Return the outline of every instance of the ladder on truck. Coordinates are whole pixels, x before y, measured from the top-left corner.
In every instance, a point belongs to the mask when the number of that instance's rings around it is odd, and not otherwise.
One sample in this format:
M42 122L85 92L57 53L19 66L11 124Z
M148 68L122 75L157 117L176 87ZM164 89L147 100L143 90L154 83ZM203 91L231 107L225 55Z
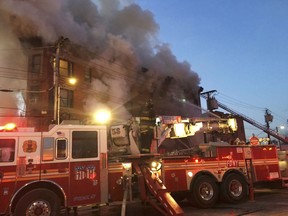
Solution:
M166 216L183 216L184 214L183 210L173 198L170 193L157 175L151 171L149 167L144 163L140 160L132 160L132 165L137 175L139 188L140 196L142 202L147 202L151 205L163 215ZM131 189L128 182L124 193L124 197L122 205L122 209L121 216L125 216L126 203L126 199L128 195L127 190Z
M248 117L241 113L237 112L234 110L221 103L218 101L213 97L217 102L217 105L221 108L229 112L234 115L238 116L248 123L254 126L268 134L281 141L286 144L288 144L288 143L287 139L283 136L280 135L275 131L263 125ZM208 98L207 96L202 94L201 96L205 99L207 100Z

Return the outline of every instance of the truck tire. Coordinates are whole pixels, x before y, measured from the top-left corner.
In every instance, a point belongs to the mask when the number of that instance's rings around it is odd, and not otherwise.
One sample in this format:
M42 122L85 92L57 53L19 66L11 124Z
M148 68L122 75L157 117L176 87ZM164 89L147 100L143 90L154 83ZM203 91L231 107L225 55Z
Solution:
M35 189L28 192L22 196L19 200L16 205L15 210L13 215L18 216L59 216L60 214L60 200L58 196L53 192L51 190L45 189Z
M208 176L202 176L198 177L193 185L192 191L191 192L192 204L195 204L197 207L202 208L209 208L214 206L218 200L219 194L219 189L218 185L215 181L215 180Z
M248 195L247 191L248 189L248 185L244 178L240 175L235 173L231 173L225 178L221 185L221 192L222 197L221 198L225 201L231 203L238 203L243 201L246 199Z

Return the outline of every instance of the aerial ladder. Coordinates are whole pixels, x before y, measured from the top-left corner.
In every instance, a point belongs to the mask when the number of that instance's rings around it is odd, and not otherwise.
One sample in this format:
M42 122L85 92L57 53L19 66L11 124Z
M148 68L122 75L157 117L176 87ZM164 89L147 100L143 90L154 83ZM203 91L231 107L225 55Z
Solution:
M201 94L201 98L202 97L207 100L212 100L213 103L217 103L216 105L221 108L236 116L238 116L248 123L254 126L263 131L269 135L272 136L285 144L288 144L288 140L283 136L278 133L277 131L273 130L266 126L261 124L254 120L248 117L241 113L237 112L216 100L214 97L210 97L210 94L215 92L215 90L207 92Z

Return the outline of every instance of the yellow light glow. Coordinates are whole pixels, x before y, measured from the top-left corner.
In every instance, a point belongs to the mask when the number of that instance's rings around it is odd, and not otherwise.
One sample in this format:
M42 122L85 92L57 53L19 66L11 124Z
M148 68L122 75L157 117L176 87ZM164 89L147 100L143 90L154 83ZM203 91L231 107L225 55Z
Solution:
M122 163L123 168L128 171L132 169L131 168L132 164L130 163Z
M193 177L193 173L190 171L187 173L188 177L192 178Z
M151 170L153 171L157 171L161 169L162 164L161 163L157 161L153 161L152 163L151 161Z
M96 112L94 116L95 121L98 123L103 124L108 123L111 117L111 113L109 111L105 110L101 110L97 112Z
M228 120L228 124L232 130L233 131L237 131L237 122L235 118L229 118Z
M151 167L155 168L157 165L157 164L154 160L151 164Z
M72 77L70 79L69 77L69 82L71 85L75 85L77 83L77 79Z
M185 124L183 123L176 123L178 124L174 124L174 131L176 136L179 137L187 137L185 130Z
M16 124L12 123L7 123L4 127L4 129L9 131L10 130L14 130L16 128Z

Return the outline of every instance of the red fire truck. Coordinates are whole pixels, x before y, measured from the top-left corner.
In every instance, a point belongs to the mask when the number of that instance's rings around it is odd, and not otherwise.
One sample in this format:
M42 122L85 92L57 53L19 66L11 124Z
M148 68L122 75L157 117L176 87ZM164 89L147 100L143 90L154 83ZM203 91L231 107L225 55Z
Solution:
M260 146L232 146L228 144L220 143L209 143L211 144L200 145L199 155L191 157L191 154L178 156L166 157L162 157L162 175L163 181L168 190L171 191L176 200L187 198L191 199L194 204L202 208L207 208L212 206L220 199L233 203L240 202L248 198L249 192L252 197L253 187L264 185L264 183L269 183L271 187L277 183L281 186L286 182L287 171L286 166L286 152L284 152L283 161L279 161L277 150L275 146L266 145Z
M155 125L141 123L141 121L133 121L128 124L111 126L107 132L106 126L84 125L57 125L47 132L34 132L28 128L18 128L18 131L13 131L13 127L2 127L0 134L0 214L27 215L59 215L60 208L68 208L92 204L106 203L120 200L127 196L127 191L131 191L133 184L138 184L137 188L142 201L149 202L164 215L183 215L183 211L174 200L189 199L198 207L207 208L212 206L220 199L236 203L243 200L253 193L253 185L265 182L283 182L287 173L286 166L286 152L282 151L280 157L275 146L271 145L259 145L255 146L245 145L232 145L222 142L200 144L193 147L175 151L163 151L163 142L171 140L177 144L182 142L183 138L192 136L200 130L201 124L177 117L161 117ZM146 143L150 143L150 154L142 154L147 148ZM151 200L150 194L156 197L159 206ZM225 126L221 121L221 127L225 129L230 128L228 121ZM123 185L126 181L126 191L123 190ZM137 181L132 181L136 177Z
M189 148L171 152L161 156L161 179L174 198L178 200L186 198L190 199L194 205L203 208L208 208L213 206L218 200L222 200L233 203L241 202L249 197L253 198L253 187L268 186L277 186L281 187L286 185L288 173L287 164L287 156L286 151L280 151L275 145L247 145L240 141L238 145L233 145L221 141L219 142L213 142L196 145ZM200 130L198 125L193 122L179 118L171 118L162 118L162 127L169 128L170 133L163 133L180 144L181 139L194 134L196 130ZM234 125L233 120L227 120L227 124L223 124L223 120L218 127L226 128Z
M158 176L154 175L149 165L150 158L158 155L139 155L128 160L119 156L111 157L108 161L107 146L107 131L106 126L80 125L55 125L49 132L33 132L33 128L15 128L10 125L0 128L0 214L8 214L18 216L27 215L32 216L55 215L60 215L60 209L93 204L105 203L122 200L123 196L123 184L126 178L131 180L132 167L138 176L139 187L142 200L150 201L150 199L147 194L146 187L164 207L157 207L163 214L170 215L183 215L183 211L173 199L170 194L165 188ZM111 128L112 138L126 140L127 134L122 134L123 130L127 131L125 125Z
M155 152L161 152L159 159L158 175L167 189L175 199L179 201L188 198L195 205L202 208L208 208L213 206L219 200L235 203L243 201L249 197L253 198L253 188L263 186L267 187L279 185L281 187L286 185L288 173L286 151L279 151L276 145L248 145L242 142L234 142L238 144L232 145L225 142L211 142L197 145L193 145L189 147L186 138L193 136L204 128L205 131L213 125L214 130L235 131L235 121L231 119L222 120L218 122L218 126L209 119L210 123L200 122L195 123L195 119L183 119L179 116L161 116L156 120L157 124L154 128L154 133L151 150L154 149L153 142L156 140L158 151ZM124 142L114 142L113 147L123 148L120 152L130 151L125 149L129 144ZM169 150L173 142L174 146L172 151L168 152L162 149L162 145L167 145ZM137 131L147 131L147 127L141 129L141 119L138 123L140 128L131 129ZM131 143L131 153L133 154L132 146L138 146ZM120 137L125 137L124 133L119 133ZM187 148L175 149L180 146L184 146ZM117 129L121 132L121 127ZM129 140L136 140L132 138Z

